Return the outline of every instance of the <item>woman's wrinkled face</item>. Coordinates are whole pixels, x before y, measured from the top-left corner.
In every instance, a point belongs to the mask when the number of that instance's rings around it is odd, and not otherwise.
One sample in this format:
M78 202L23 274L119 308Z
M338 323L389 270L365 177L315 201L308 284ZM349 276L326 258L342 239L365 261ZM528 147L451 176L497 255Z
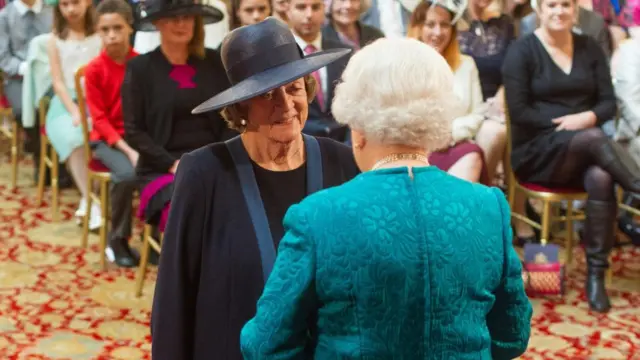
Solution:
M538 10L538 15L540 22L540 26L552 32L561 31L570 31L574 25L576 13L576 5L573 0L543 0L539 3Z
M421 40L435 49L442 55L450 42L452 37L453 29L451 13L447 10L439 6L430 6L426 16L425 22L423 26Z
M288 143L297 139L300 135L307 119L308 115L308 102L304 79L301 78L275 89L263 95L248 100L245 104L248 108L247 117L247 131L254 131L259 133L273 141L281 143Z
M359 17L361 9L361 0L333 0L331 4L331 16L334 21L339 24L345 26L351 25L357 21Z
M192 39L194 34L195 20L195 16L188 16L177 16L169 18L163 18L154 22L154 24L160 33L161 37L166 41L173 44L179 44L188 45Z
M271 8L269 0L242 0L238 9L236 12L236 15L242 26L247 25L251 25L263 21L270 13Z

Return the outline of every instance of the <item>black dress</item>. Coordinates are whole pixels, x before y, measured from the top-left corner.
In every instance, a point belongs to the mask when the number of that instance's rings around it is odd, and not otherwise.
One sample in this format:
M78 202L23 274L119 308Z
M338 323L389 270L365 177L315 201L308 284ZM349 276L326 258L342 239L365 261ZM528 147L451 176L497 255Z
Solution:
M154 360L197 359L241 360L242 356L240 352L239 336L243 325L255 315L256 305L264 286L262 261L257 239L233 160L224 143L215 143L183 156L176 178L169 219L165 234L152 311L152 356ZM304 187L307 181L304 167L283 173L261 170L254 164L255 178L263 201L274 242L278 242L282 235L282 216L288 207L301 200L306 194ZM330 139L318 138L322 163L324 188L340 185L358 174L351 149Z
M171 65L158 46L153 52L135 57L128 62L122 89L122 102L125 132L125 139L130 146L140 153L136 172L143 177L155 174L166 174L182 154L199 148L204 145L218 141L223 141L238 134L230 129L218 112L193 115L191 109L230 86L219 55L215 50L207 49L203 59L191 55L186 65Z
M576 184L554 183L554 174L559 174L570 140L578 131L556 131L557 125L551 121L555 118L591 110L595 113L599 125L615 116L616 102L606 57L596 41L585 35L573 34L574 44L573 64L569 74L562 71L555 63L535 34L529 34L516 41L510 48L503 66L503 75L507 105L511 120L512 153L511 160L513 169L519 180L549 186L561 186L582 187L582 179L576 179Z

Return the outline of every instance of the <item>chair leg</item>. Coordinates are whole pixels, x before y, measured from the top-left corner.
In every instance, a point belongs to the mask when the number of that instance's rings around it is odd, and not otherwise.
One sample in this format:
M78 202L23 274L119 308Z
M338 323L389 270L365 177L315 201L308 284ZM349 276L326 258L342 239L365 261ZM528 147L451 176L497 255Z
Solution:
M100 237L100 263L103 270L106 270L106 256L105 252L107 244L107 231L108 223L107 219L108 209L108 182L104 181L100 181L100 190L101 212Z
M542 220L542 227L541 238L540 240L542 245L546 245L549 239L550 229L550 202L547 200L543 200L543 212L541 222Z
M567 201L566 218L566 229L567 235L565 243L566 258L565 263L565 271L568 271L571 265L572 260L573 244L574 240L573 217L573 201Z
M508 176L506 182L507 180L507 199L511 210L513 208L515 200L516 190L515 182L512 176Z
M58 156L54 148L50 146L51 155L50 157L52 162L51 167L51 180L52 202L52 218L54 222L59 222L59 182L58 184L59 176L58 172L59 168L59 161Z
M45 178L46 164L48 156L47 151L48 147L46 138L43 134L40 138L40 158L39 165L38 182L38 186L36 202L36 206L41 206L43 198L44 192Z
M149 239L152 232L152 228L150 224L145 224L143 232L143 241L140 261L136 277L137 277L136 281L135 294L136 297L140 297L142 294L142 290L145 278L148 265L150 249Z
M12 189L14 191L17 187L18 163L19 143L19 129L18 124L15 118L12 121L12 128L11 151L12 175L11 181Z
M81 245L82 248L87 248L88 244L89 226L89 222L91 214L92 203L93 199L91 192L92 177L91 174L88 174L87 185L87 189L89 189L89 194L85 197L86 205L86 213L82 220L83 222Z

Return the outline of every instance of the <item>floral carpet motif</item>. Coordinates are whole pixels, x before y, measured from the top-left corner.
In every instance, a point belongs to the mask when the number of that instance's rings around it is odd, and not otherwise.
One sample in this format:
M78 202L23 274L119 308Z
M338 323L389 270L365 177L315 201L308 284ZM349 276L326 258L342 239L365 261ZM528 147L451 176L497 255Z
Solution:
M44 206L35 206L36 191L32 183L32 165L26 161L21 164L18 191L9 191L10 167L3 157L0 161L0 359L40 360L45 359L120 359L133 360L150 358L149 313L156 271L152 268L141 299L133 296L135 270L118 269L111 266L105 271L100 270L96 235L90 235L88 250L80 248L81 230L71 218L78 200L77 191L64 189L61 194L61 220L56 223L51 223L50 196L46 193ZM529 350L521 359L587 359L640 360L640 251L627 247L615 251L614 258L614 277L610 288L614 308L607 316L590 313L583 294L583 284L585 277L584 258L580 249L575 250L575 265L569 274L567 294L561 298L533 298L534 314Z
M19 360L54 359L77 360L83 359L126 360L150 359L149 317L156 269L151 268L142 298L134 297L135 269L119 269L110 265L105 272L99 267L98 236L90 234L88 249L80 248L81 228L71 219L79 198L76 190L61 190L60 221L51 223L50 192L46 192L42 207L35 206L36 189L33 183L33 165L26 161L21 163L18 190L13 193L9 188L11 167L4 157L0 155L0 360Z

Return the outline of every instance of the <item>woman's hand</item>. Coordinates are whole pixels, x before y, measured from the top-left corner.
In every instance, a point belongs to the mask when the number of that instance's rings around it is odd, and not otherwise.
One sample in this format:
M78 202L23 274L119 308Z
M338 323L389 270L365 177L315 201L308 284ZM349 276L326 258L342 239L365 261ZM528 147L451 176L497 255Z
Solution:
M580 113L568 115L553 119L552 122L557 125L556 131L567 130L578 130L587 129L595 126L596 122L596 117L594 113L590 111Z
M80 111L76 108L72 113L71 111L72 120L72 124L77 127L81 125L81 116Z
M171 174L175 174L177 170L180 160L176 160L173 165L169 170L169 171Z
M126 153L126 155L130 161L133 167L136 168L139 157L139 153L132 149L130 151Z

